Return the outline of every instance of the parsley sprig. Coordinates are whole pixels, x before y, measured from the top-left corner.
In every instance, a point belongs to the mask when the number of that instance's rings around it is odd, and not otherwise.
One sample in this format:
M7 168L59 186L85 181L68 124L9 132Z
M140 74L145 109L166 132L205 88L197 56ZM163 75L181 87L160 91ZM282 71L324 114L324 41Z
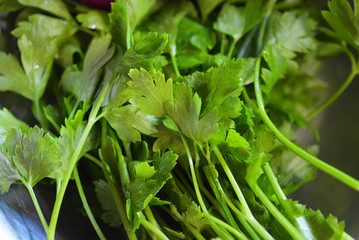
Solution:
M124 229L128 239L215 239L352 239L344 230L344 224L332 215L326 216L286 197L292 192L314 178L317 168L359 192L359 181L317 158L315 146L305 150L295 143L294 133L299 127L310 126L309 120L326 108L340 96L359 73L358 47L357 0L353 9L347 0L332 0L328 2L328 10L315 14L300 0L292 4L268 0L236 1L209 0L187 1L114 1L109 12L87 7L71 1L1 0L0 10L17 16L16 26L12 33L16 37L19 56L15 53L0 52L0 91L11 91L31 101L37 125L32 127L17 118L7 109L0 110L0 184L2 193L7 192L13 183L25 184L49 240L55 239L57 222L60 215L61 206L69 184L74 180L84 209L99 238L106 239L107 233L101 230L98 218L113 227ZM342 86L324 102L313 108L317 103L316 95L323 85L316 75L320 61L339 53L346 53L353 68ZM46 218L32 188L42 180L53 184L56 196L50 220ZM92 183L88 184L80 180L80 173L85 172Z

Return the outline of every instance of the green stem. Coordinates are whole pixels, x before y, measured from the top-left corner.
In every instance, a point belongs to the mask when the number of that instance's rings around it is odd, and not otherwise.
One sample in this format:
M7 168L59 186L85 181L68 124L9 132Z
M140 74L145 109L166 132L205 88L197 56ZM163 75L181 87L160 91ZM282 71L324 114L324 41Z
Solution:
M212 189L217 200L222 210L221 213L225 220L231 224L231 226L235 227L238 231L239 229L239 228L227 205L223 197L220 193L221 190L219 185L218 178L216 178L209 168L210 167L204 167L203 169L207 178L209 184Z
M187 155L189 162L190 170L194 187L197 198L200 205L203 211L203 212L208 213L208 211L206 207L199 189L197 177L195 171L193 164L193 160L187 143L184 137L181 134L182 141L184 145Z
M32 187L26 183L24 182L23 182L28 191L30 195L36 210L41 222L44 229L47 234L48 234L48 225L37 199Z
M244 99L249 106L250 106L253 111L259 114L259 111L257 107L250 97L249 96L245 88L243 88L242 93L242 94L244 98Z
M286 217L284 217L276 207L267 197L259 187L258 185L254 185L248 183L255 194L265 206L274 217L287 231L292 237L293 239L304 240L306 240L305 239L299 231L299 230L294 227L289 221Z
M358 73L358 69L357 68L353 68L349 75L343 84L333 94L326 100L309 114L308 115L306 118L307 122L308 121L317 115L325 109L330 105L346 90L353 80Z
M225 42L226 38L225 34L222 33L221 36L220 52L220 53L224 55L225 53Z
M103 168L103 170L106 180L114 198L115 203L118 211L124 228L126 232L127 236L129 240L137 240L137 237L135 233L130 231L130 224L126 214L125 206L122 200L121 195L117 187L112 181L110 176L105 168Z
M273 239L273 238L253 216L251 211L233 175L230 169L219 150L218 147L213 144L211 144L212 148L227 176L243 208L244 213L246 218L252 226L263 238L268 239Z
M103 166L102 162L96 158L91 155L87 153L86 154L85 152L84 157L90 160L98 166L102 168Z
M133 47L134 41L133 43L133 39L130 23L130 21L128 9L129 8L128 5L128 1L126 4L126 12L127 10L126 15L126 44L127 50L131 48L132 45Z
M33 105L36 119L37 119L42 127L46 129L49 129L49 125L47 120L40 106L39 99L35 99L37 100L34 100Z
M199 170L199 168L200 156L199 156L197 144L193 143L195 152L195 172L198 177L198 181L199 187L200 189L209 200L211 203L213 205L217 207L218 207L218 205L216 201L210 193L203 183Z
M219 150L218 147L213 144L211 144L212 148L227 176L236 194L238 199L242 205L243 206L243 210L245 215L248 216L252 215L251 211L240 189L238 184L235 179L230 169L222 155Z
M154 216L150 207L148 205L143 209L145 210L143 210L146 216L151 223L156 227L161 230L161 228Z
M82 133L77 145L69 160L69 164L64 176L62 183L55 202L49 226L48 240L54 240L55 232L59 214L62 202L70 179L74 168L80 156L82 149L89 134L92 128L95 123L95 119L107 92L109 88L108 84L103 90L98 100L92 109L90 113L88 121L86 126Z
M242 225L250 236L251 236L253 240L260 240L260 238L252 227L247 221L247 217L237 208L224 192L222 188L220 186L221 193L223 197L223 198L229 207L230 208L231 208L238 220ZM261 227L259 226L254 229L260 229ZM252 222L252 224L257 224L254 222Z
M77 110L80 103L80 102L81 101L77 100L71 112L69 117L73 117Z
M198 184L198 182L193 163L193 161L190 150L184 136L181 135L182 140L186 151L189 162L190 170L192 178L192 180L195 190L198 201L202 209L205 214L209 214L205 204L202 197ZM212 222L210 224L212 228L218 235L224 239L233 239L230 234L225 231L225 230L220 228L215 224Z
M172 50L172 49L171 47L170 55L172 63L175 73L177 77L181 76L178 68L176 57L176 50Z
M344 232L341 238L341 240L355 240L355 239L345 232Z
M358 191L359 191L359 181L355 179L347 174L339 170L328 164L313 156L301 148L297 146L289 140L277 129L268 116L265 109L262 93L261 93L259 81L260 63L261 58L259 57L256 62L255 71L255 82L254 82L257 101L258 106L261 117L263 121L272 131L281 142L288 148L302 158L317 168L332 176L347 185Z
M101 240L105 240L106 239L103 233L97 223L93 215L89 205L86 198L81 182L80 177L76 166L73 171L73 175L75 179L76 185L84 208L92 225L98 236Z
M157 239L164 240L169 240L167 236L160 230L154 225L147 220L146 219L142 213L141 215L141 219L140 221L142 226L146 229L152 232L157 238Z
M235 47L235 46L239 39L233 39L233 40L230 46L227 56L229 58L231 58L233 54Z
M248 240L248 238L242 233L238 231L234 228L221 220L210 215L206 214L205 213L205 217L210 220L216 223L220 226L226 229L232 233L234 235L240 239Z
M282 189L279 184L268 162L263 166L263 170L266 175L266 176L270 183L275 194L280 201L286 200L287 199L286 196L282 190Z

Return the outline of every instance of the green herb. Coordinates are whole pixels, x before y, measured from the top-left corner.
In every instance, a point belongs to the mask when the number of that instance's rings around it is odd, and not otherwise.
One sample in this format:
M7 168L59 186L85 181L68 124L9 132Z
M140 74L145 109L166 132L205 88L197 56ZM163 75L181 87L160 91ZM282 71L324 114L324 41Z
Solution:
M294 133L302 126L311 126L308 121L336 100L359 72L357 56L358 46L357 0L353 9L347 0L332 0L328 2L328 9L322 12L307 8L302 0L292 3L260 0L242 1L203 0L193 1L114 1L109 12L86 7L72 1L0 0L0 10L17 16L16 26L12 33L16 37L19 54L0 52L0 91L11 91L32 101L36 126L30 126L17 118L5 108L0 111L0 185L2 194L7 192L13 183L24 184L32 199L48 239L54 239L61 206L69 184L74 180L85 212L100 239L106 239L107 233L102 231L97 221L102 221L112 227L124 229L128 239L319 239L353 239L344 231L344 224L332 215L326 216L290 199L286 196L314 178L317 168L359 192L359 181L314 156L318 151L316 145L305 150L295 144ZM316 95L323 85L316 76L319 64L323 59L337 53L346 53L353 67L347 79L336 92L315 109ZM32 188L45 178L51 178L56 196L51 217L47 222ZM80 176L85 171L94 188L83 187Z

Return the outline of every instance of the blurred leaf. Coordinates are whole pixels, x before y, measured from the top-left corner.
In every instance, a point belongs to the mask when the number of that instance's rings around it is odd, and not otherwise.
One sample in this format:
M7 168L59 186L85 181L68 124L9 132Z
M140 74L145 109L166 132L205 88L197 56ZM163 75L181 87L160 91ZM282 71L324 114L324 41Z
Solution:
M77 20L80 22L83 27L93 30L97 30L106 31L106 33L109 29L109 20L108 13L104 11L96 10L91 10L85 13L81 13L76 16Z
M23 8L23 4L22 6L17 0L0 0L0 12L11 12L21 10L19 9Z
M20 3L26 6L34 7L51 13L57 16L71 21L72 17L63 1L61 0L16 0Z
M334 31L324 28L320 28L324 33L339 40L343 40L358 49L359 47L359 14L356 7L353 12L353 10L348 0L333 0L328 2L328 6L330 11L321 11L324 18L334 30ZM354 5L357 5L357 2L355 1Z

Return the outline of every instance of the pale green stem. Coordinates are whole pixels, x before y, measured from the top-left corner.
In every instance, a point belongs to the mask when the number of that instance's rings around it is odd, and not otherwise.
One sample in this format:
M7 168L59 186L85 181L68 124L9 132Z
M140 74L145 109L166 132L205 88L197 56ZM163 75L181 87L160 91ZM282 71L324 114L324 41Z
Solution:
M85 153L84 156L85 157L90 160L98 166L102 168L103 166L102 162L96 158L91 155L87 153Z
M210 220L216 223L220 226L226 229L234 235L239 239L249 240L248 239L248 238L242 233L238 231L234 228L223 221L210 215L206 214L205 213L205 217Z
M255 80L254 84L258 107L260 115L263 121L271 130L282 143L288 148L302 158L317 168L321 170L356 190L359 191L359 181L355 179L347 174L337 169L315 157L293 143L284 136L276 127L272 122L268 116L265 109L262 93L261 93L259 81L260 63L261 58L259 57L256 62L255 71Z
M254 185L250 185L251 188L255 194L266 207L269 211L274 217L287 231L292 238L298 240L305 240L305 239L299 231L299 230L294 227L289 221L286 217L284 217L276 207L267 197L259 187L258 185Z
M39 217L42 225L46 233L48 233L48 225L37 199L32 187L26 183L24 182L23 182L28 191L30 195L36 210Z
M119 213L123 226L126 232L127 236L129 240L137 240L137 237L135 233L130 231L130 224L126 214L125 206L122 200L121 195L117 187L112 181L110 176L105 168L103 168L103 170L106 180L114 198L114 199L118 213Z
M350 73L349 75L343 84L335 91L333 95L332 95L320 105L309 114L306 118L307 122L325 109L330 105L346 90L353 80L358 73L358 69L354 68Z
M213 144L211 144L212 148L227 176L236 194L238 199L242 205L243 206L243 210L245 215L248 216L252 215L251 211L235 179L230 169L222 155L219 150L218 147Z
M62 183L55 202L50 222L48 234L48 240L54 240L56 227L62 202L67 188L67 186L72 174L72 172L80 156L82 149L89 134L92 128L95 123L95 119L107 92L109 88L109 85L107 85L102 92L101 96L98 100L90 113L88 121L86 126L82 133L77 145L69 160L69 164L64 176Z
M146 216L151 223L156 227L161 230L161 228L154 216L150 207L148 205L143 209L145 210L143 210Z
M142 213L140 221L142 226L149 231L150 231L155 235L157 239L162 240L169 240L169 238L160 230L154 225L147 220L146 219Z
M106 239L103 233L97 223L93 215L89 205L86 198L81 182L80 177L76 166L73 171L73 175L75 179L76 184L83 206L90 221L99 238L102 240L104 240Z
M237 196L237 197L241 204L244 212L245 217L256 231L264 238L267 239L273 239L273 238L263 227L254 217L236 181L230 169L222 155L219 150L218 147L213 144L211 144L212 148L227 176ZM227 204L229 203L226 200Z
M184 145L187 155L189 162L190 170L192 178L192 180L195 190L198 201L204 213L208 214L208 211L202 197L198 184L198 182L193 163L193 160L187 143L184 137L184 136L181 135L182 141ZM231 235L228 233L223 229L219 228L216 224L212 222L210 224L213 230L221 237L225 239L232 239Z

